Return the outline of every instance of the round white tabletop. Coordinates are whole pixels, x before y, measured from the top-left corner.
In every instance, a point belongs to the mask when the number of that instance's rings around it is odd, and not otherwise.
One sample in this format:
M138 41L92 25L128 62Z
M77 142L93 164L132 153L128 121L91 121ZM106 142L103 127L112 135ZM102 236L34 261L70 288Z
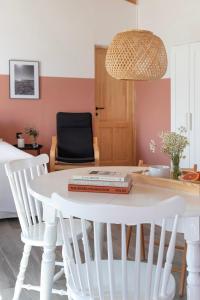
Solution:
M99 193L77 192L68 192L68 181L70 177L74 174L81 174L86 172L86 168L88 170L93 169L97 170L102 169L118 171L125 171L129 173L136 172L147 169L143 167L111 167L98 167L73 169L49 173L36 178L29 183L29 190L32 195L37 199L41 201L47 201L51 197L52 193L57 193L61 195L71 201L80 202L84 202L85 204L98 203L111 203L115 205L138 206L149 206L153 205L158 202L178 194L184 197L186 201L186 207L185 216L200 216L200 197L186 193L181 193L178 191L168 189L145 184L135 183L133 181L133 186L129 194L117 194Z
M116 205L137 206L149 206L177 194L183 196L186 201L186 210L184 216L180 219L178 231L184 233L184 236L187 242L187 264L188 274L187 297L188 300L200 300L200 288L199 273L200 267L199 263L200 259L200 237L199 233L200 223L200 197L193 195L150 185L133 182L133 186L129 194L118 194L75 192L68 192L68 181L72 174L80 174L85 172L85 168L75 169L53 172L36 178L29 183L29 190L32 195L39 200L45 203L48 202L52 194L56 192L71 201L81 202L86 204L97 203L111 203ZM51 215L52 211L47 209L46 218L44 212L44 218L46 222L45 233L45 242L41 271L41 282L43 283L43 287L40 293L40 300L49 300L51 297L51 289L53 280L54 260L54 251L56 243L56 233L55 212ZM92 169L102 169L118 171L135 172L142 169L138 167L115 167L95 167ZM47 277L48 279L48 284L44 284Z

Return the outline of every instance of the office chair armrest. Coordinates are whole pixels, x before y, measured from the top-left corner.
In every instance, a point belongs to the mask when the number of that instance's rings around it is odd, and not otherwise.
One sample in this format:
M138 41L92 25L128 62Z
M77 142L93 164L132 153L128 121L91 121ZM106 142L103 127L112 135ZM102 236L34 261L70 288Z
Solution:
M56 171L55 170L55 166L56 154L57 142L57 138L56 136L52 136L52 142L50 152L50 172Z
M100 158L99 150L98 141L97 137L93 137L93 143L94 151L95 165L98 166L99 166L99 156Z

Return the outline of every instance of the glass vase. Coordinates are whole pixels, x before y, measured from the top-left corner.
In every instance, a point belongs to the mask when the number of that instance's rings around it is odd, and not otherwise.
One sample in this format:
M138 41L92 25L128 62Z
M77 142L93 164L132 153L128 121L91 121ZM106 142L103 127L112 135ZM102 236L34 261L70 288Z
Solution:
M32 136L31 135L32 139L32 144L33 148L37 148L38 147L37 138L38 137Z
M180 175L181 175L180 166L180 159L179 155L175 155L172 159L171 161L172 165L172 173L171 171L172 176L171 176L172 178L177 180Z

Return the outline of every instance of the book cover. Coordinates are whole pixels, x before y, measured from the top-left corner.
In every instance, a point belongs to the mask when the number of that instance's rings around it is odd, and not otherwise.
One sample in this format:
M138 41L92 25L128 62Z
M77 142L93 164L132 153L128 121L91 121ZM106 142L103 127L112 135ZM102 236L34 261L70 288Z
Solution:
M124 182L128 175L128 174L124 172L109 171L103 170L105 171L100 170L102 171L95 170L91 170L86 173L80 174L76 174L72 176L72 179L77 180L86 180L111 181L120 181Z
M84 185L101 186L105 186L122 187L128 187L132 182L132 178L129 174L126 179L123 181L110 181L94 180L72 179L74 178L69 179L68 183L71 184L80 185Z
M122 187L106 186L102 186L84 185L72 184L68 184L68 191L77 192L88 192L101 193L105 193L122 194L127 194L130 192L132 185L131 183L130 186L126 187Z

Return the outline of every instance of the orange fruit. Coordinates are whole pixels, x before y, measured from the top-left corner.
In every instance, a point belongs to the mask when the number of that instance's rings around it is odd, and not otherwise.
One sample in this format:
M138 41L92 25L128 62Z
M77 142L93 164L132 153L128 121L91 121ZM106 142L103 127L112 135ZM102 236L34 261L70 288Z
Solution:
M189 171L191 172L189 172L182 176L183 181L184 180L195 181L199 180L200 174L197 172Z

